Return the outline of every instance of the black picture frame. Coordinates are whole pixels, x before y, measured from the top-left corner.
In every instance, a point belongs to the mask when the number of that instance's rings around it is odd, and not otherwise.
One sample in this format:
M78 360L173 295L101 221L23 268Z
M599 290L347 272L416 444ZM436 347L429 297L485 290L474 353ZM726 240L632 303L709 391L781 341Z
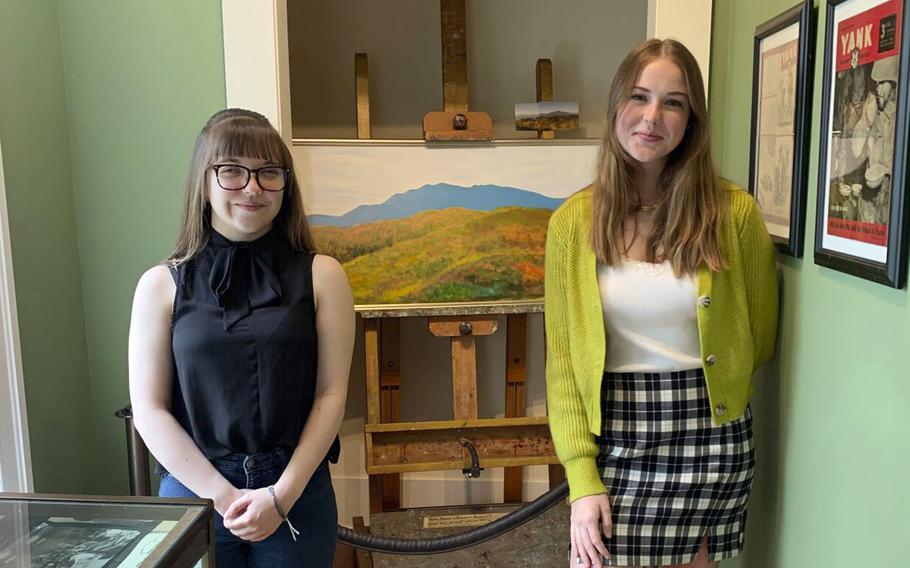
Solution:
M814 262L819 265L895 288L903 288L906 282L907 262L907 149L910 64L910 35L904 32L904 23L910 0L827 0L823 88Z
M806 0L758 26L754 35L749 190L755 197L776 247L781 253L799 258L803 256L805 225L809 148L808 141L811 124L812 76L814 71L815 13L812 0ZM774 64L777 74L771 74L763 64L765 60ZM766 91L762 87L773 82L780 88Z

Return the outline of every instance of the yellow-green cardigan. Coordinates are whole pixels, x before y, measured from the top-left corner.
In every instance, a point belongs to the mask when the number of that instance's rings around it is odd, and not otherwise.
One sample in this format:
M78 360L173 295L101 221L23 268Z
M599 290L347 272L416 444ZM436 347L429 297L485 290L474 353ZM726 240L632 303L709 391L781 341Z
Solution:
M596 275L596 260L589 237L592 220L592 189L588 188L570 197L551 217L547 234L545 269L545 307L547 346L546 374L549 423L557 454L566 471L570 487L570 500L606 491L595 464L598 448L594 440L601 428L600 391L607 350L600 293ZM704 267L697 272L697 320L707 387L715 425L739 418L744 412L752 390L751 377L755 369L773 356L778 317L778 288L772 243L753 198L740 188L729 184L727 193L730 215L722 230L722 249L729 269L712 273Z

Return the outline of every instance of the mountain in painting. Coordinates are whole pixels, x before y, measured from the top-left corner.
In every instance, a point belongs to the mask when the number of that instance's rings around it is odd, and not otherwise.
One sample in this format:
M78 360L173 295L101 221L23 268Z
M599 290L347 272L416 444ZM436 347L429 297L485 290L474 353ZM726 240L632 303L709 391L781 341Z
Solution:
M341 261L349 279L356 305L468 301L500 301L520 299L538 299L543 297L544 256L547 226L551 211L545 208L504 207L489 212L454 208L422 212L406 219L387 220L349 228L320 226L312 228L318 250Z
M562 203L563 198L552 198L527 190L490 184L465 187L443 183L423 185L419 188L396 194L380 204L358 206L344 215L336 216L314 214L308 217L310 225L317 226L350 227L366 223L407 218L424 211L445 209L455 207L478 211L490 211L503 207L519 207L554 210Z

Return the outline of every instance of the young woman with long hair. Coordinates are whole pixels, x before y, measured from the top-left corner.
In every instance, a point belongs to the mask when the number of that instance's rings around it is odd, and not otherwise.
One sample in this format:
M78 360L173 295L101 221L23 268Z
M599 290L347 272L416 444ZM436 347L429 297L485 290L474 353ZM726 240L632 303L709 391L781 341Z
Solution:
M571 487L570 564L574 566L686 566L703 568L740 553L754 461L749 400L753 370L773 356L778 310L776 270L771 241L752 196L719 177L712 161L704 86L696 60L682 44L672 40L649 40L631 50L612 81L595 183L571 197L552 215L547 236L545 297L546 305L548 410L554 443Z
M162 478L159 494L166 497L198 496L213 499L216 512L216 564L221 567L332 566L338 513L327 463L338 458L337 434L344 412L354 333L353 301L346 277L338 261L314 252L290 152L275 129L259 113L232 108L213 115L198 136L190 166L181 227L173 254L141 276L135 294L129 340L129 381L135 425L160 466Z

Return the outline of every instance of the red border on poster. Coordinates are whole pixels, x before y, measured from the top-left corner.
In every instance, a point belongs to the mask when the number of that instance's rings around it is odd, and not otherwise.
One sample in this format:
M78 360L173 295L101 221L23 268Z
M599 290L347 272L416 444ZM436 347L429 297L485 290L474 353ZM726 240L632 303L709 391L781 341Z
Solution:
M843 71L852 67L852 54L854 50L858 50L859 59L856 65L863 65L888 57L899 54L900 40L902 29L902 15L899 0L890 0L852 17L845 19L838 24L837 44L836 71ZM896 15L895 28L894 33L884 33L880 26L885 25L891 25L886 18L892 15ZM894 39L885 51L879 52L879 41L885 34Z
M828 223L828 233L831 235L850 239L876 245L883 246L887 245L888 226L884 224L854 221L837 218L829 218Z

